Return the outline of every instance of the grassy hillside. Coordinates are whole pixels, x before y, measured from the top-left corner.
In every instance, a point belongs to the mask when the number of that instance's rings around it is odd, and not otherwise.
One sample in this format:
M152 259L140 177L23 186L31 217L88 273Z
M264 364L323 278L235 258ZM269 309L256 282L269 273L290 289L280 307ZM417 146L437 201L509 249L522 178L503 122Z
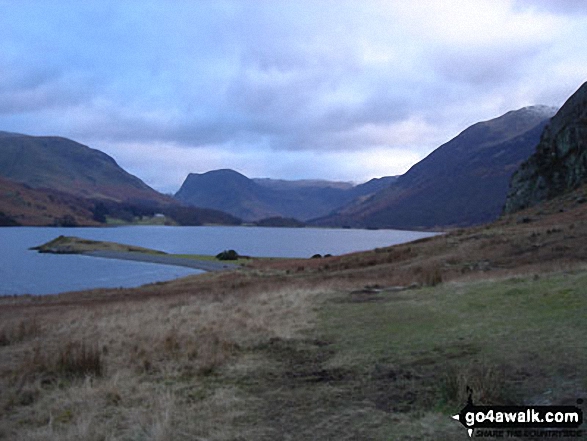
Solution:
M92 199L105 199L123 202L129 202L155 205L173 203L172 199L155 191L138 178L128 173L117 165L114 159L104 153L65 138L57 137L40 137L0 132L0 176L18 182L23 183L33 188L47 188L80 197Z
M445 235L369 252L319 259L256 261L239 270L222 274L207 274L135 289L86 291L55 296L0 298L0 438L29 440L42 439L255 440L367 439L372 440L469 440L464 428L449 417L464 405L467 384L473 388L475 403L573 404L587 393L587 294L587 250L587 204L581 203L584 189L503 219L493 225L454 231Z
M4 179L0 178L0 224L5 226L18 225L28 226L33 225L48 226L59 225L81 225L85 226L98 225L98 223L92 219L93 215L92 210L93 206L91 202L62 193L49 190L38 190Z

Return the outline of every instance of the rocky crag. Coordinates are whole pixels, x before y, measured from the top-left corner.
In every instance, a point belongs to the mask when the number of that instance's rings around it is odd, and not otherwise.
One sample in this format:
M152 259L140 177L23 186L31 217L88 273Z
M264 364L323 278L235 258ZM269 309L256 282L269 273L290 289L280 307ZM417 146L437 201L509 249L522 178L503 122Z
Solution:
M587 183L587 81L568 99L561 109L557 112L543 132L535 153L524 162L512 177L509 190L504 209L504 213L511 213L534 205L542 201L550 199Z

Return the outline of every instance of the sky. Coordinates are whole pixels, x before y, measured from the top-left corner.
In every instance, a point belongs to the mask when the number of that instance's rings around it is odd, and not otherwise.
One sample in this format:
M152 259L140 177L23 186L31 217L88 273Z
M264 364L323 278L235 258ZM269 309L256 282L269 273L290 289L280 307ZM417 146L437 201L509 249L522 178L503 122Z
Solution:
M580 0L197 0L182 1L118 0L0 0L0 130L27 134L63 136L108 153L123 167L159 191L174 194L188 174L229 167L251 177L286 179L324 179L361 183L375 177L399 175L470 125L525 106L541 104L559 107L587 78L587 2Z

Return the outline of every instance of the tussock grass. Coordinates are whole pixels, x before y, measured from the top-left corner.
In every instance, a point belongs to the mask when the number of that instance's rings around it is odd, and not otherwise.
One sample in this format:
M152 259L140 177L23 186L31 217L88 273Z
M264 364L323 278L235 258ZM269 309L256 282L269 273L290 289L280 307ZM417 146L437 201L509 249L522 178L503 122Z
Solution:
M17 343L36 336L40 334L40 326L38 320L34 317L27 320L21 320L16 323L10 323L6 324L0 328L0 346L6 346Z
M511 396L505 385L506 373L506 368L497 366L480 363L474 364L467 364L460 366L455 365L447 367L444 371L439 385L440 397L443 403L453 408L456 408L466 403L470 392L475 404L484 405L497 405L516 404L515 397Z
M338 289L283 288L254 291L244 283L241 290L203 294L197 292L167 297L44 308L34 311L42 327L33 336L1 348L2 382L0 432L7 439L31 440L84 439L210 440L257 439L446 439L468 439L465 431L448 416L462 407L467 397L467 386L472 388L475 403L564 403L585 392L587 357L584 340L585 331L587 271L536 277L532 275L478 282L444 282L439 285L407 290L375 290L360 296ZM96 372L85 370L85 360L99 358L102 368ZM32 366L26 376L22 364Z
M242 406L248 399L234 386L217 384L224 372L259 345L272 339L290 339L300 335L316 320L313 301L318 292L304 289L284 289L259 293L235 292L220 296L189 294L172 298L149 299L142 302L124 302L44 311L38 318L44 322L41 336L26 344L5 346L0 360L1 378L0 406L3 410L0 420L0 434L10 439L209 439L235 439L235 431L229 423L243 414Z
M475 403L566 404L586 394L587 354L584 340L587 311L587 271L497 278L485 281L451 282L416 289L396 290L376 289L360 294L337 288L289 288L253 290L244 282L240 289L218 293L186 293L169 297L40 308L33 312L41 328L20 341L0 348L2 381L0 432L7 439L29 440L110 439L185 440L282 439L446 439L468 439L465 431L448 416L463 407L470 386ZM4 325L17 330L22 318ZM85 369L86 364L95 365L100 362L99 370Z
M102 355L96 346L90 347L84 342L69 342L59 351L56 363L56 367L57 371L68 377L81 377L90 376L101 377L105 369Z

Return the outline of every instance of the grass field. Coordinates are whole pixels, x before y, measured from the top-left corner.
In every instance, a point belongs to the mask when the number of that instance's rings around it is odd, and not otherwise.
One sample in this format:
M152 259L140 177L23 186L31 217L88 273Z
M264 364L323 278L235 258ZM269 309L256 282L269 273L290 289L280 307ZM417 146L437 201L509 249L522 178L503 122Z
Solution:
M191 296L79 308L57 311L37 311L30 317L4 324L0 335L2 359L2 414L0 435L7 439L157 439L344 439L468 439L465 430L448 416L460 410L466 398L465 386L472 386L476 402L491 404L572 404L587 392L587 321L587 271L479 282L457 283L398 291L282 290L221 297Z

